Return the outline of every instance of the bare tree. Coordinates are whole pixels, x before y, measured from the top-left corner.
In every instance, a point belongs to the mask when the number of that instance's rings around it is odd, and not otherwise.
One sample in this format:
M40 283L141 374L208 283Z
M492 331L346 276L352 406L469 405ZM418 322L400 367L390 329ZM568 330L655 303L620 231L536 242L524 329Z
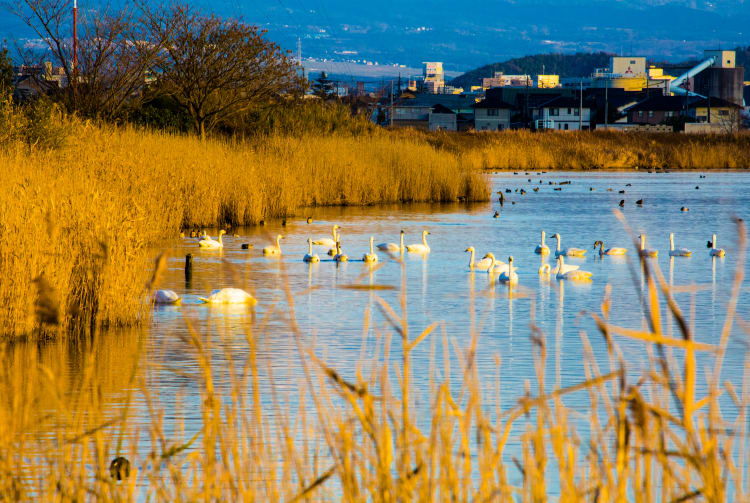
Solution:
M160 12L151 14L150 29L154 40L169 39L160 58L156 61L155 70L161 89L173 97L192 117L196 131L204 140L207 133L220 122L269 103L273 97L297 91L301 85L297 72L297 63L275 44L265 39L265 31L234 19L221 19L213 15L206 16L186 4L174 4Z
M59 97L69 110L92 116L110 119L116 117L121 110L139 96L145 84L147 73L160 53L170 33L167 27L162 32L164 38L151 39L152 33L144 30L143 13L140 8L134 7L115 10L105 6L97 10L84 9L79 19L78 66L73 68L72 27L72 0L15 0L10 9L32 28L47 47L46 54L39 55L38 51L30 50L24 51L24 59L31 63L49 58L62 68L68 85L59 90Z

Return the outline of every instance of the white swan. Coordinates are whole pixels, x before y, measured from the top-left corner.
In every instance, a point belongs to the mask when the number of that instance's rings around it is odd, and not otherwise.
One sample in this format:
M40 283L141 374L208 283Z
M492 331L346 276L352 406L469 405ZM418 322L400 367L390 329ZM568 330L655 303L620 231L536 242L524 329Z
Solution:
M381 243L376 246L378 250L394 253L400 252L404 250L404 230L400 230L400 244L392 243Z
M670 243L670 247L669 256L690 257L692 253L692 251L688 249L684 248L675 249L674 244L674 234L670 232L669 239Z
M535 248L535 253L538 254L545 255L550 253L550 249L549 248L545 243L545 231L541 230L541 241L539 245Z
M375 253L373 248L374 236L370 236L370 244L369 253L365 253L363 256L363 261L366 263L375 263L378 261L378 257Z
M337 241L336 246L336 253L333 258L334 261L339 262L347 262L348 260L348 256L342 253L341 249L341 245L340 241Z
M725 250L720 248L716 248L716 244L717 238L716 234L713 234L711 243L710 256L724 257L725 255Z
M335 223L332 228L332 234L333 238L323 238L317 239L312 241L312 244L318 246L326 246L330 249L335 248L336 242L338 240L337 231L341 227Z
M513 265L513 257L510 255L507 269L500 273L498 278L500 282L510 285L514 285L518 283L518 276Z
M305 262L311 263L315 263L320 262L320 258L317 254L313 254L312 243L312 239L310 238L309 237L307 241L309 246L308 253L304 255L303 260Z
M248 293L243 290L235 288L224 288L220 290L213 290L207 298L199 297L199 300L205 303L212 304L246 304L255 305L258 301Z
M599 247L599 256L610 255L610 256L617 255L624 255L628 252L626 248L609 248L605 250L603 248L603 241L597 240L594 244L594 249Z
M422 233L422 244L412 244L406 246L406 251L414 253L429 253L431 248L427 245L426 236L430 234L426 229Z
M640 252L642 256L649 257L658 257L658 250L650 249L645 248L646 238L645 234L640 234L639 238L640 240Z
M470 257L469 268L473 270L475 269L480 270L488 270L492 262L491 258L486 257L480 260L475 262L475 250L473 246L469 246L464 252L470 252Z
M490 260L490 266L487 268L488 272L491 272L495 274L499 274L503 272L508 272L509 265L500 260L496 259L493 253L489 252L483 257L482 261L486 260ZM514 272L517 268L513 267Z
M218 241L214 240L207 236L199 241L199 247L209 249L218 249L223 247L222 236L227 233L224 229L219 232Z
M539 275L549 275L551 272L551 267L548 263L544 263L539 267L538 272Z
M556 278L560 279L576 281L587 281L591 279L593 273L579 269L567 270L562 255L557 257L557 261L558 265L556 269Z
M177 293L171 290L158 290L154 292L153 300L155 304L179 304L181 301L181 299Z
M280 241L284 237L279 233L276 238L275 245L270 245L263 248L263 255L269 255L274 256L281 255Z
M556 257L561 256L584 257L587 250L583 249L573 248L569 248L561 249L561 237L558 232L551 236L557 240L555 255Z

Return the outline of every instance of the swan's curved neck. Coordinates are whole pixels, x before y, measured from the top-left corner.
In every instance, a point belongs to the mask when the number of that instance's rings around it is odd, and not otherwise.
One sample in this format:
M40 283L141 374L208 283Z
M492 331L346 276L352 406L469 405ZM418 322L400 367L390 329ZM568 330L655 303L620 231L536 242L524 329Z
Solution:
M222 236L224 235L221 233L219 233L218 240L219 244L222 245L223 245Z
M427 234L423 232L422 237L422 241L424 246L427 246L426 236Z
M491 276L492 274L496 264L496 260L494 256L491 256L491 262L488 272L489 272Z
M308 254L311 255L312 255L313 250L312 246L312 242L309 238L308 241L309 249ZM277 245L278 247L278 244Z
M716 240L717 242L717 239L716 234L713 234L712 237L712 249L716 249L717 245Z
M404 233L400 233L400 249L403 250L404 246Z
M469 266L472 270L474 268L475 256L475 252L472 248L472 250L470 250L470 261Z
M543 247L545 244L545 231L541 231L541 246Z
M281 236L279 235L277 235L276 242L276 248L279 249L280 249L280 242Z
M673 234L670 234L670 251L673 251L674 249L674 239Z
M560 240L561 242L560 235L558 234L555 235L556 243L556 250L559 251L561 250L561 245Z
M372 236L371 235L370 242L370 254L373 255L374 255L374 251L373 246L374 237Z
M337 230L335 226L332 229L332 234L334 242L338 240L337 235Z
M645 250L645 235L640 235L640 248L641 250Z

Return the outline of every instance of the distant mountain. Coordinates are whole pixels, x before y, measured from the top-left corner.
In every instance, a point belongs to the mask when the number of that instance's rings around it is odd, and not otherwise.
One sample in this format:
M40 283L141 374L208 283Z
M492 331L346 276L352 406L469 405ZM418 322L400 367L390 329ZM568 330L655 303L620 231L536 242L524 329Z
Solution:
M597 68L607 67L612 54L604 52L594 53L556 54L540 54L514 58L504 62L493 63L470 71L456 78L450 83L454 86L468 88L472 85L481 85L483 78L492 77L496 71L506 74L536 75L541 74L556 74L562 77L569 77L588 76Z

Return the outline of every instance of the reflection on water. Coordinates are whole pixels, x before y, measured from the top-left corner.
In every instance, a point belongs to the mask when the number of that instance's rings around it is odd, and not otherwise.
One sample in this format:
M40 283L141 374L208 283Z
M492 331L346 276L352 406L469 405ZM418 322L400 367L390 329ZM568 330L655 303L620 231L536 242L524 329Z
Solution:
M559 192L543 184L538 192L506 194L506 205L416 205L360 208L326 208L310 210L314 224L292 219L285 227L270 221L265 227L237 229L240 238L225 237L223 251L199 250L194 239L175 240L166 250L171 258L163 287L176 290L183 298L183 306L158 306L145 333L106 333L84 352L58 343L36 349L20 344L13 350L13 365L44 364L62 379L57 384L65 395L80 387L82 359L93 359L101 395L114 415L134 385L129 376L148 377L148 387L161 395L162 403L174 403L178 394L186 407L183 418L187 438L200 429L201 417L195 406L199 397L185 376L198 371L183 341L193 333L217 337L214 363L245 359L247 334L264 334L258 343L259 357L267 361L267 373L258 377L267 391L272 387L290 392L288 399L295 406L304 374L289 327L288 287L294 299L295 319L302 334L312 340L327 364L350 380L373 354L400 362L400 350L392 346L387 354L375 332L386 326L377 299L398 307L403 284L408 301L405 314L411 333L418 334L435 321L443 321L447 338L436 336L415 348L411 358L415 386L428 396L432 364L440 375L448 375L445 362L433 355L467 345L473 329L479 333L476 368L492 406L511 407L524 392L524 383L534 377L531 322L547 335L554 333L554 382L558 387L576 384L585 378L580 330L587 332L594 356L607 360L607 346L590 317L581 312L598 313L608 284L611 288L611 322L634 329L645 325L640 301L645 289L644 276L637 264L637 251L612 212L623 196L606 188L628 186L624 213L634 230L653 236L653 243L663 243L669 231L679 231L681 244L698 251L676 264L664 249L651 263L669 267L669 283L685 313L694 301L692 321L698 342L714 343L719 336L731 280L735 243L727 239L727 258L712 258L702 245L713 232L726 236L735 235L730 216L750 209L750 174L730 173L710 175L699 191L691 190L697 174L591 173L544 174L544 178L573 180ZM534 253L540 230L565 235L567 246L588 249L595 240L629 249L627 257L608 256L566 259L593 272L591 284L566 283L537 274L540 265L554 262L554 255L540 257ZM371 266L355 260L368 250L370 236L385 242L401 230L415 243L424 228L430 231L431 254L390 257L381 251L379 264ZM510 289L485 272L468 270L464 250L471 243L480 257L490 250L498 256L515 256L520 285ZM335 263L320 248L321 263L302 263L308 237L327 235L333 223L339 223L351 262ZM197 298L224 286L242 288L256 296L259 304L250 312L246 306L200 306ZM745 344L732 338L725 359L723 378L739 384L744 366ZM648 367L648 355L641 342L617 339L629 371L637 375ZM531 186L524 176L495 175L492 190ZM282 257L264 257L261 251L279 231L284 235ZM586 394L568 396L565 404L585 415L588 405ZM686 295L678 287L707 282L710 273L711 288ZM742 295L737 310L747 316L750 296ZM185 273L185 255L193 254L192 276ZM56 413L63 403L51 402L45 408ZM374 323L363 333L364 320L371 315ZM673 335L671 316L665 317L669 336ZM134 416L146 421L142 403ZM458 384L463 376L457 371L449 377ZM242 242L255 244L251 250L240 249ZM346 285L366 285L370 288L339 288ZM492 390L495 376L502 389ZM679 211L684 204L692 208L689 213ZM34 429L43 433L45 422ZM644 198L643 208L634 204ZM491 218L497 208L500 218Z

